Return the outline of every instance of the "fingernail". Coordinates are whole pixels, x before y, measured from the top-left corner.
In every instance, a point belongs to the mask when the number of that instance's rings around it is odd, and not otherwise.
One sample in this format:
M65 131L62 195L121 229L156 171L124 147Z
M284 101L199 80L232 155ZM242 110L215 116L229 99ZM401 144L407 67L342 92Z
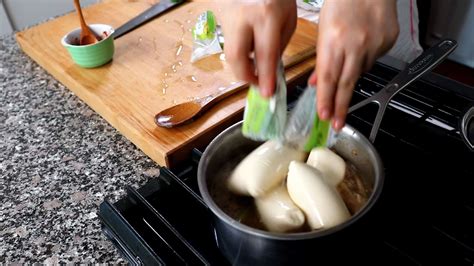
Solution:
M344 125L344 121L341 119L336 119L334 123L334 130L335 128L338 132Z
M323 108L320 113L319 115L322 120L326 120L329 119L329 110L327 108Z

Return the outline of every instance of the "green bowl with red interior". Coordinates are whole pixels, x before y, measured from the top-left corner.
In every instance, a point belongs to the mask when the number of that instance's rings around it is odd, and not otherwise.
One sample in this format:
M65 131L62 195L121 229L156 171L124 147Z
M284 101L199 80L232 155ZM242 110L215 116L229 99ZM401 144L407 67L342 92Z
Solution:
M99 38L99 41L93 44L85 45L80 45L80 38L81 28L75 29L64 36L61 41L62 45L66 48L74 62L81 67L86 68L93 68L101 66L112 60L115 48L114 45L114 40L112 34L114 30L111 26L103 24L90 24L89 27L92 32Z

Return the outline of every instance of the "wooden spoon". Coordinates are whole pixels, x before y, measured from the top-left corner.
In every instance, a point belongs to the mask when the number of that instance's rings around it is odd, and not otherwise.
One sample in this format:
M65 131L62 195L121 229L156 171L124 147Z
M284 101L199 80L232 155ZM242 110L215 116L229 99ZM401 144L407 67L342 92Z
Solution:
M206 96L195 100L182 103L171 107L167 109L162 111L155 116L155 122L158 126L167 127L172 127L177 126L190 121L194 118L198 116L207 110L216 103L230 95L244 88L245 82L237 82L229 87Z
M221 100L247 87L244 82L238 82L228 87L211 94L198 99L182 103L171 107L162 111L155 115L155 122L158 126L170 128L176 126L192 121L192 119L197 117ZM306 50L284 63L285 67L286 68L293 66L315 55L315 48L313 47Z
M90 29L87 24L86 24L84 19L79 1L80 0L74 0L75 7L80 19L81 29L80 40L79 44L82 45L87 45L96 43L98 40L94 33L92 33Z

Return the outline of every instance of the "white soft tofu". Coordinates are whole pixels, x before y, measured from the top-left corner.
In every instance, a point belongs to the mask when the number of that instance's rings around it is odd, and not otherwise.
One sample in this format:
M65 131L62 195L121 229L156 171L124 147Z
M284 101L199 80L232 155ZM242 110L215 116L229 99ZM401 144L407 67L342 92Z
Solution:
M228 187L232 192L243 195L257 197L262 196L281 183L285 178L288 172L288 166L291 161L304 161L307 153L284 146L275 141L267 141L252 152L239 163L232 173L228 181Z
M290 163L287 184L289 194L294 203L305 213L309 226L313 229L325 229L336 226L344 222L350 218L350 214L344 202L334 187L326 182L321 172L311 166L304 163L294 161Z
M345 175L346 169L346 164L344 160L337 154L331 150L327 148L315 148L311 150L311 151L307 161L307 164L315 168L321 172L328 183L335 187L341 182L343 181Z
M262 223L266 226L269 231L276 232L286 232L295 230L301 227L305 221L304 213L299 209L291 199L289 195L285 184L282 184L265 195L261 197L255 198L255 203Z

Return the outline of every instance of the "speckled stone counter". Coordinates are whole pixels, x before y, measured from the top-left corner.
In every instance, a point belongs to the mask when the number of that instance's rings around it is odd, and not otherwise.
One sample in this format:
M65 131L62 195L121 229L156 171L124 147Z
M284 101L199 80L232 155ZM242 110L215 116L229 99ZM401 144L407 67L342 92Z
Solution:
M159 166L150 159L65 87L52 77L20 50L13 36L0 37L0 264L17 262L22 263L115 263L124 263L117 251L101 232L99 219L97 215L99 205L107 196L114 202L124 195L124 186L129 185L138 187L159 175Z

